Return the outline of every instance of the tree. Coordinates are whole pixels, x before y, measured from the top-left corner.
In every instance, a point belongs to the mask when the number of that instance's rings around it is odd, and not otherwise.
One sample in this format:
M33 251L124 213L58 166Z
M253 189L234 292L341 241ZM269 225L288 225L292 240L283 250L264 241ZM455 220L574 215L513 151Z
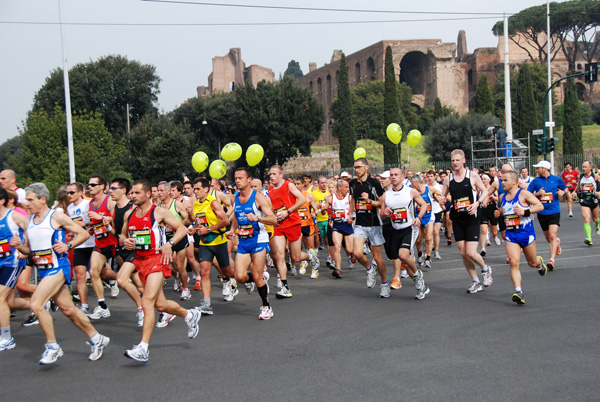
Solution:
M69 183L69 170L67 144L66 116L61 108L56 105L51 116L44 110L29 115L20 133L23 144L23 155L12 157L9 165L14 168L18 176L26 183L37 182L44 182L53 195L60 185ZM100 174L108 178L114 175L124 175L121 163L124 152L124 142L113 143L112 139L101 118L97 118L93 112L79 114L73 113L73 135L76 177L79 181L83 181L93 175Z
M480 114L484 114L493 112L494 108L491 89L489 87L487 75L483 74L482 75L479 80L477 87L475 98L475 113Z
M129 61L126 57L117 55L109 55L88 63L80 63L72 67L69 72L71 104L73 110L94 112L97 119L102 116L106 127L113 136L114 141L118 142L127 129L127 104L130 104L130 126L137 124L146 113L157 113L156 103L158 98L160 79L157 74L154 66L136 61ZM50 114L54 113L55 105L59 105L64 111L64 86L62 69L58 68L52 72L35 96L32 110L33 114L45 109Z
M288 63L288 67L284 73L284 77L290 77L296 80L304 75L300 67L299 62L295 61L296 60L292 60Z
M528 63L523 63L518 74L516 90L516 114L513 127L514 127L515 137L526 138L531 131L541 127L540 118L538 111L538 105L535 100L533 91L531 70ZM532 156L536 154L536 147L532 146L530 148Z
M356 147L356 135L353 120L353 111L352 102L350 94L348 72L345 55L346 54L342 53L340 63L340 69L336 107L331 110L334 119L333 130L333 135L339 140L339 157L341 167L348 167L353 165L354 159L353 154Z
M383 122L385 127L392 123L399 124L401 128L406 129L405 125L401 118L397 90L398 85L394 68L393 53L389 44L386 49L385 58L385 77L384 86L385 90L384 95L384 105ZM395 145L385 136L382 142L384 154L384 164L389 165L399 165L401 155L400 145Z
M389 141L386 136L383 114L384 108L384 81L371 81L369 82L360 84L351 90L351 94L353 111L353 120L357 136L362 139L372 139L380 143L384 141Z
M471 146L470 141L472 136L476 139L482 139L487 138L486 129L499 121L490 113L485 115L473 114L469 114L459 117L454 114L436 121L425 138L425 150L429 155L430 162L441 161L449 161L452 150L457 149L462 149L468 157L471 155Z
M444 111L442 106L441 101L439 97L436 97L434 103L434 116L435 122L443 117L444 117Z
M583 154L582 129L582 121L580 107L580 103L577 96L577 90L573 78L568 78L565 90L564 113L563 142L563 152L565 155L574 154Z
M22 139L20 136L16 136L5 141L0 147L0 168L3 169L7 166L11 157L19 158L23 150Z

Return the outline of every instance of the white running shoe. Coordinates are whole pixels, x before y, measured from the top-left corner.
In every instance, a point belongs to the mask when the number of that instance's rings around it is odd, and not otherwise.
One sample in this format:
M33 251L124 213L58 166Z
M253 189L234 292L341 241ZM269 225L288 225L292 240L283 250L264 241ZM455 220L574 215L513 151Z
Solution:
M296 276L297 274L297 270L295 266L291 266L289 273L290 276Z
M202 315L213 315L213 309L212 305L209 305L202 301L200 306L196 307L197 311L198 309Z
M130 349L125 351L124 355L129 358L139 362L146 363L148 362L149 351L145 351L140 345L135 345Z
M227 296L224 297L224 301L229 302L234 300L234 297L238 295L239 294L239 290L236 288L232 287L231 286L230 291Z
M352 256L348 256L348 267L349 269L353 269L354 267L354 263L352 261Z
M318 269L320 266L320 261L316 254L317 253L313 253L312 257L310 260L310 261L312 265L312 269Z
M278 273L277 280L277 286L276 284L277 289L281 289L283 286L283 284L279 276L279 275Z
M110 338L106 336L100 335L100 339L97 343L93 343L90 341L86 342L91 346L91 354L89 355L89 359L90 361L94 361L98 360L102 357L104 350L109 343L110 342Z
M272 307L268 306L262 306L261 309L261 311L258 317L259 320L268 320L272 318L273 316L273 314Z
M381 284L380 289L380 297L383 298L389 298L390 296L390 285L387 283L383 284Z
M298 271L299 275L303 275L306 273L306 269L308 266L308 261L304 260L305 261L301 261L299 267Z
M319 270L317 269L312 269L312 271L310 277L312 279L317 279L319 276Z
M401 270L400 277L401 279L405 278L409 278L407 277L409 276L406 270Z
M138 311L136 311L137 325L139 327L143 327L144 319L144 311L142 310Z
M486 236L486 246L487 246L491 245L490 236L490 232L488 232Z
M497 246L500 246L502 242L500 238L497 235L496 237L495 235L494 240Z
M226 301L231 292L231 280L229 279L225 280L223 280L222 285L222 294Z
M199 327L198 323L199 323L201 317L201 313L198 310L194 309L190 309L192 310L188 310L192 315L189 320L185 320L188 327L188 337L192 339L193 339L197 336L199 331Z
M45 350L39 362L39 364L43 365L47 365L55 363L58 359L64 355L64 353L62 349L61 349L59 345L58 348L53 348L46 344L45 346Z
M179 278L177 276L174 280L174 284L173 288L175 291L179 291L181 287L181 282Z
M426 295L430 293L430 290L428 286L426 286L422 289L419 289L416 295L415 294L415 299L421 300L425 298Z
M188 287L184 289L183 288L180 296L180 300L187 300L191 299L191 293Z
M483 289L483 288L479 282L472 281L471 286L467 289L467 293L476 293L484 290Z
M168 313L162 313L160 318L156 325L157 328L163 328L167 326L171 321L175 319L176 316Z
M424 289L425 287L425 285L422 271L419 269L417 269L416 278L414 278L415 280L415 288L418 290Z
M92 313L87 316L91 319L95 319L107 318L111 316L111 315L110 311L108 307L105 309L100 306L97 306Z
M285 287L282 287L276 294L276 298L281 299L291 298L293 296L291 290Z
M11 349L15 348L16 344L13 337L12 337L9 339L4 338L0 337L0 351L8 350Z
M372 288L375 286L376 282L375 276L376 272L372 264L371 266L367 271L367 279L366 284L368 288Z
M253 282L249 282L251 283L244 283L244 285L248 294L250 294L254 291L255 287L255 283Z
M116 281L115 282L115 283L111 285L110 290L111 298L117 298L120 292L120 290L118 285Z
M492 284L493 280L492 275L492 271L491 267L487 266L485 266L489 269L486 271L482 271L483 282L483 286L485 287L489 287Z

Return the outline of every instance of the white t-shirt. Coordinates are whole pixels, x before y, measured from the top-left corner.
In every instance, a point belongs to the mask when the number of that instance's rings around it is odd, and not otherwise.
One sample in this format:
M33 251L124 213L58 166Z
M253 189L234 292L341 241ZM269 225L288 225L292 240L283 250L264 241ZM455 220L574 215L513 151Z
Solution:
M90 200L83 199L78 205L72 203L67 207L68 211L68 214L74 222L83 221L87 226L90 221L89 214L88 216L89 210ZM85 242L75 248L83 248L91 248L95 247L95 236L90 236Z
M18 187L15 189L16 195L17 193L18 198L17 202L20 203L25 204L26 202L26 193L24 189Z

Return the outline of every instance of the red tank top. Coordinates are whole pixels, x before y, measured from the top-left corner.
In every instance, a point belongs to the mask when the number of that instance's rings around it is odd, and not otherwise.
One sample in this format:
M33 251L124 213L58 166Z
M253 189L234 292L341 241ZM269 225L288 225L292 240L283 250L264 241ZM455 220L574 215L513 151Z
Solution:
M111 234L109 230L105 227L101 220L94 219L90 219L90 226L94 228L95 242L96 246L98 249L112 246L117 245L117 238ZM91 212L92 211L97 213L102 216L112 216L107 204L109 198L108 194L103 201L98 209L93 209L93 202L90 202L89 208Z
M284 180L283 184L277 189L272 186L268 190L270 199L275 213L276 214L281 211L288 210L296 203L297 199L289 192L289 181ZM294 211L289 214L288 218L283 221L278 222L278 226L281 228L286 228L301 224L300 217L297 211Z
M159 226L154 217L154 210L156 207L153 203L151 207L143 217L137 217L137 208L131 213L128 219L128 229L129 237L133 239L135 243L135 258L146 257L154 255L158 253L158 248L162 247L166 242L164 231L164 227Z

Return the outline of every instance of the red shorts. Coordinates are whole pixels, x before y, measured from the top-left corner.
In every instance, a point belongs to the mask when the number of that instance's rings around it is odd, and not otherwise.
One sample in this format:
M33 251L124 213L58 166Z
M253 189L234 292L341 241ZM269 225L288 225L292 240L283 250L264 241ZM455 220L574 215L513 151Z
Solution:
M285 236L288 241L293 242L297 240L301 237L302 233L301 230L301 226L300 224L285 228L281 228L277 226L274 227L274 236Z
M151 274L157 272L162 272L165 278L169 278L171 275L171 267L167 264L163 264L161 261L162 255L163 254L159 253L148 257L144 257L136 258L132 261L135 267L143 284L147 283L146 282L146 278Z

